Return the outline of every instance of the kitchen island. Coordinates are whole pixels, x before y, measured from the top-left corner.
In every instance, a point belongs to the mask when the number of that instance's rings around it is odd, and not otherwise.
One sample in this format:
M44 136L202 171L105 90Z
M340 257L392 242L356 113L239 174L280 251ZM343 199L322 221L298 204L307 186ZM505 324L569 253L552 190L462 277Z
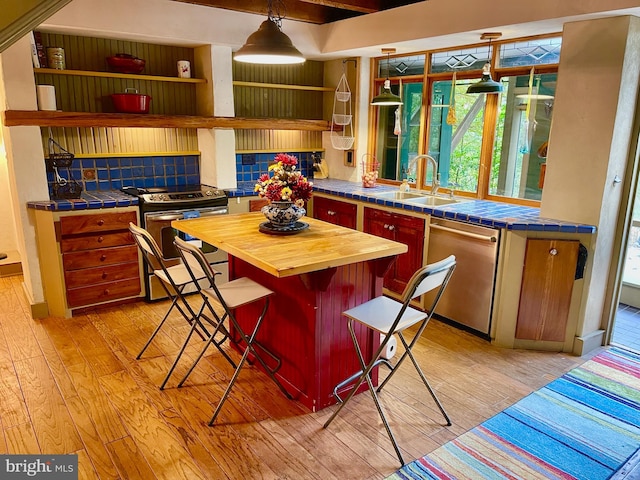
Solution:
M332 393L334 386L360 369L342 312L381 294L383 275L398 255L407 251L406 245L310 218L303 218L310 228L293 235L270 235L259 231L259 226L265 219L261 213L254 212L222 216L173 221L172 226L178 230L224 250L229 254L229 279L247 276L275 292L263 327L258 336L259 343L280 360L281 365L276 375L291 395L314 412L335 403ZM356 332L366 358L379 346L379 338L366 328ZM250 331L259 312L260 304L239 308L236 314L241 325ZM268 364L271 359L269 355L263 355Z

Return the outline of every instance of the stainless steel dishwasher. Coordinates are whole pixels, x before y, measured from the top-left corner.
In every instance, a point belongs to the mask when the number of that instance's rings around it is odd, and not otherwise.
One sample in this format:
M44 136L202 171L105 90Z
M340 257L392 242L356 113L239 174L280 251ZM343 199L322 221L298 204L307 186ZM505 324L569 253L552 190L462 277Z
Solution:
M457 265L449 283L435 311L437 315L469 328L488 337L490 329L500 230L443 219L431 219L430 227L427 262L432 263L453 254L456 258Z

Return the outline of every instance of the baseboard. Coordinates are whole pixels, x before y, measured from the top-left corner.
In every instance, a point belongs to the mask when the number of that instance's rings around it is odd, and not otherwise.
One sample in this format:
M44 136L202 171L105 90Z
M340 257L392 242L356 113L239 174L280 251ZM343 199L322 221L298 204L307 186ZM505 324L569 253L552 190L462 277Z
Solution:
M20 257L18 251L8 251L4 253L8 256L5 258L0 260L0 277L4 277L9 276L18 275L22 274L22 267Z
M597 330L585 336L575 338L573 350L573 354L578 356L582 356L598 348L602 347L604 338L605 330Z
M22 290L26 300L29 305L31 313L31 318L36 319L46 318L49 316L49 312L48 305L46 301L39 302L35 302L28 289L26 285L23 281L22 284Z

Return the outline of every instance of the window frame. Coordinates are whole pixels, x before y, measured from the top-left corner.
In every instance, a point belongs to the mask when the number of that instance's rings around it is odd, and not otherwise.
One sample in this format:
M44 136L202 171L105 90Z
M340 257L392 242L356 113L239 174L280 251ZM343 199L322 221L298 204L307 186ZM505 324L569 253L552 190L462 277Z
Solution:
M418 144L419 155L429 151L429 134L431 126L431 95L434 82L452 80L453 71L430 73L432 55L438 52L487 46L487 41L472 44L425 51L418 51L381 57L371 58L371 97L375 96L388 76L378 77L378 73L388 73L392 88L399 85L399 81L422 81L422 106L420 116L420 130ZM483 120L483 132L479 163L477 192L464 192L441 187L440 191L444 193L454 193L459 196L530 206L539 206L541 201L490 194L489 191L499 109L499 95L490 94L486 95ZM489 61L492 67L492 78L497 81L504 77L529 75L533 65L535 74L558 73L558 63L528 65L512 67L497 67L502 45L517 42L548 38L563 38L561 33L545 34L491 42L491 55ZM393 76L383 67L388 58L406 57L410 55L425 55L423 75ZM370 106L373 111L370 115L368 153L375 156L378 137L379 107ZM458 80L479 79L482 70L466 70L455 73ZM411 186L420 189L429 189L431 184L427 184L424 171L418 171L416 181ZM377 182L392 185L400 185L400 180L379 178Z

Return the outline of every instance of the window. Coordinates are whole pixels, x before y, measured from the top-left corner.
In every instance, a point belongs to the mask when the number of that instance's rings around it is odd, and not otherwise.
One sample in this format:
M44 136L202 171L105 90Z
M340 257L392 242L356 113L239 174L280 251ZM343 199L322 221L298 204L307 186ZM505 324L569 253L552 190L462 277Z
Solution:
M492 195L540 201L542 193L541 173L545 162L552 117L557 73L511 76L500 79L506 87L500 98L496 127L496 131L488 193Z
M416 155L427 153L437 160L441 187L471 196L536 205L542 194L541 172L544 167L552 116L561 38L548 36L539 38L433 52L429 54L392 58L387 67L387 58L379 58L376 72L381 76L375 80L377 89L388 72L392 83L392 91L402 97L404 102L401 107L376 107L376 127L375 155L380 165L380 178L395 182L417 180L417 188L428 188L433 180L429 169L427 178L416 179L416 167L411 161ZM465 94L469 85L478 81L483 64L495 55L494 64L498 65L492 77L503 83L504 91L496 95ZM401 72L397 65L407 66ZM423 95L425 83L428 87Z

